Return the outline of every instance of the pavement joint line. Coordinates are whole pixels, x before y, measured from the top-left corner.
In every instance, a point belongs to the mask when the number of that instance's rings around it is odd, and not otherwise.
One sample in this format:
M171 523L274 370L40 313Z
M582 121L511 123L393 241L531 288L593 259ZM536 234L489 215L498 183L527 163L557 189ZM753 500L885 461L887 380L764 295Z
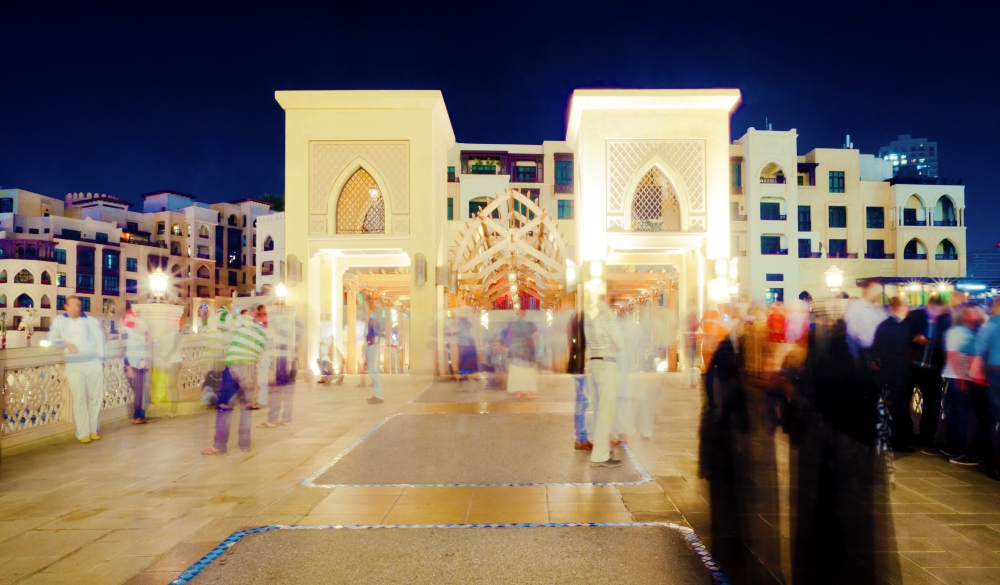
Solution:
M414 396L406 403L412 404L418 398L426 392L432 387L434 386L435 382L431 381L427 386Z
M270 525L235 532L223 541L219 545L180 574L170 585L186 585L203 570L247 535L274 530L366 530L389 529L507 529L530 528L567 528L636 527L664 527L680 532L711 576L716 585L732 585L732 583L695 531L688 527L666 522L637 522L633 523L613 522L588 522L580 523L506 523L484 524L408 524L386 525Z
M300 485L313 488L328 489L347 487L463 487L521 487L544 486L600 486L623 485L638 485L655 482L653 477L626 443L622 443L622 449L627 457L641 477L639 481L581 482L477 483L408 484L315 484L317 479L336 464L393 418L401 416L422 415L429 415L474 414L488 416L494 414L524 414L522 413L491 413L487 412L467 413L396 413L386 417L356 440L333 459L322 466L300 483Z

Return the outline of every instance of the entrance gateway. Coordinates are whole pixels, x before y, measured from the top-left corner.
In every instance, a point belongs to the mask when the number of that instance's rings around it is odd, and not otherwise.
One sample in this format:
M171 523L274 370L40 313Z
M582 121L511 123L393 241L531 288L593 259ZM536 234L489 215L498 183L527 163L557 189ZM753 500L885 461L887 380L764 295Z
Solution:
M302 279L289 287L289 302L301 306L308 317L303 359L315 365L324 338L342 348L348 372L356 371L358 323L364 324L372 307L383 324L384 369L434 374L445 370L445 316L459 306L478 311L510 308L581 309L605 292L620 298L622 308L654 302L681 312L729 302L727 288L732 282L729 224L729 118L741 99L738 89L709 90L577 90L571 98L566 140L537 147L496 146L504 155L490 158L488 145L458 145L440 91L278 91L275 98L286 112L286 254L302 263ZM474 165L462 157L471 150L479 153ZM482 202L468 214L466 205L473 197Z

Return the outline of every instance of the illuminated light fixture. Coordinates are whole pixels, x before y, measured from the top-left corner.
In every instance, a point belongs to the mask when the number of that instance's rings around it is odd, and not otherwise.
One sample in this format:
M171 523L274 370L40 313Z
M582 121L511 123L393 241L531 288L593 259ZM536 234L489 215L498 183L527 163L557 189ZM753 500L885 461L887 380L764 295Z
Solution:
M593 279L598 279L602 276L603 270L602 263L598 260L591 260L590 265L590 274Z
M834 265L832 265L825 273L825 280L827 285L831 290L834 295L839 291L843 284L843 271Z
M917 291L921 288L919 283L912 283L907 286L907 290L913 291Z
M739 287L738 283L733 283L729 284L727 288L727 292L730 297L735 297L739 295Z
M716 277L721 277L726 276L728 268L727 259L723 258L718 258L715 262L715 273Z
M985 284L973 283L960 283L955 287L959 290L965 292L965 291L976 292L987 290L987 286Z
M368 192L371 199L374 200L378 198L380 193L378 188L376 187L371 187Z
M945 283L942 283L938 284L937 289L940 292L944 292L948 291L948 285Z
M288 287L283 283L279 282L275 289L275 293L277 297L279 305L284 305L288 294Z
M150 289L152 292L157 303L161 303L164 296L167 290L169 278L159 267L155 272L149 275L149 281Z
M729 278L734 281L738 279L738 261L735 257L730 260L729 271Z

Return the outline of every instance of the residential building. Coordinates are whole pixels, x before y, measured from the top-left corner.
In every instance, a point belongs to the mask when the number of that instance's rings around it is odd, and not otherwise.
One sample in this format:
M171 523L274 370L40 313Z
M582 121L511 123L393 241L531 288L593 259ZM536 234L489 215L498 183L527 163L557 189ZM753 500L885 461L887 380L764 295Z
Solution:
M909 134L903 134L880 149L878 156L892 165L893 176L906 177L920 177L935 178L939 177L938 166L938 146L936 141L931 141L926 138L914 138Z
M277 284L287 279L285 251L285 217L284 213L279 212L257 217L256 233L257 239L255 250L256 258L256 293L270 293Z

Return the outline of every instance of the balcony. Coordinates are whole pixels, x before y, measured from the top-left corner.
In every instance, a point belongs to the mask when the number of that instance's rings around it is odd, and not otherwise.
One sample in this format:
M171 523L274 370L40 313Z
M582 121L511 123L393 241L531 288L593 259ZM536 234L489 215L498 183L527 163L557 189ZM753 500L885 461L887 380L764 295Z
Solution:
M926 226L926 222L918 220L914 218L904 218L903 222L903 226Z
M767 221L784 221L787 219L787 215L762 215L760 219Z
M786 248L784 249L765 249L761 251L762 255L779 255L788 256L788 249Z
M828 254L828 258L835 259L858 259L859 255L858 253L834 252Z
M553 184L553 193L562 194L571 194L574 192L573 187L573 183L571 182L569 183L557 183Z
M957 227L958 225L957 220L952 219L950 220L942 220L940 221L936 220L933 222L935 227Z
M786 184L786 179L782 176L778 176L776 177L760 177L760 184Z
M198 253L197 256L200 259L210 259L210 254L206 253Z
M878 254L870 254L866 253L865 256L866 259L895 259L895 254L893 253L888 254L884 253Z
M904 260L927 260L927 254L925 253L904 253Z
M935 257L936 260L957 260L959 259L957 254L936 254Z
M821 258L821 253L819 252L800 252L798 257L801 258Z
M743 222L748 221L748 216L746 215L731 215L731 221L741 221Z

